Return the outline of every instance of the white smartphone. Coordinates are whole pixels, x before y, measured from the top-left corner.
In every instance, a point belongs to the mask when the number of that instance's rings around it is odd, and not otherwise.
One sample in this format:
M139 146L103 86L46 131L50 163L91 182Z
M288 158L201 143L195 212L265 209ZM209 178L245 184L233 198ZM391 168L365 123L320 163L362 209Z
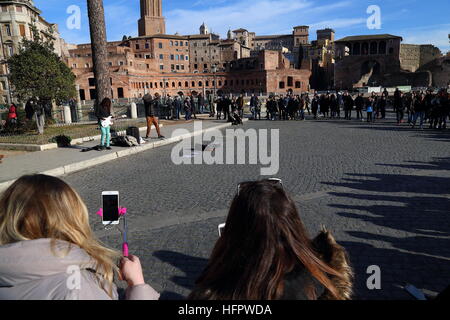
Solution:
M225 228L226 224L224 222L222 225L221 223L218 227L218 232L220 238Z
M119 191L103 191L102 194L102 203L103 213L102 220L104 225L119 225Z

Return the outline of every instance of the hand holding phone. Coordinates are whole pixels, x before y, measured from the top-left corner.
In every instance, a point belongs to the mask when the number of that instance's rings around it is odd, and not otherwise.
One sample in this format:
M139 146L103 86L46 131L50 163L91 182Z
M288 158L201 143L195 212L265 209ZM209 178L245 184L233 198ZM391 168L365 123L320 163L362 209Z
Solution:
M121 279L127 282L130 287L145 284L143 273L140 261L137 256L130 255L129 257L122 257L120 264L120 273Z

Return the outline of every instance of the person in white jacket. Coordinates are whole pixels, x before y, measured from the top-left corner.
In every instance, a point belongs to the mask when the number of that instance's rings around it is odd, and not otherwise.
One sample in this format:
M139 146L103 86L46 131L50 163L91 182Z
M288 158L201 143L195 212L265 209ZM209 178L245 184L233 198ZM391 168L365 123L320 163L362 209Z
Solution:
M145 282L139 259L134 256L122 257L119 252L105 247L96 239L90 226L87 208L77 192L60 179L44 175L31 175L20 178L0 196L0 300L118 300L118 294L115 280L125 280L128 285L124 299L135 300L159 300L159 294Z

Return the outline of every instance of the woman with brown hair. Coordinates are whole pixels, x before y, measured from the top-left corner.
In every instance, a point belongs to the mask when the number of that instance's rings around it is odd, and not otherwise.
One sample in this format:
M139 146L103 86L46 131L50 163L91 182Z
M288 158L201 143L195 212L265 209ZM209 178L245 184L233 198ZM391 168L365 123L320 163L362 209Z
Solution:
M115 275L129 284L124 297L130 300L158 300L159 294L145 283L139 259L134 256L124 257L117 251L107 248L98 241L90 228L87 208L81 198L73 189L60 179L43 175L33 175L20 178L0 196L0 300L103 300L118 299L117 289L114 283ZM116 264L120 259L120 269Z
M279 300L350 299L351 292L352 272L344 249L337 244L328 232L324 232L313 241L309 238L293 201L287 194L279 182L270 180L240 184L238 193L232 202L224 231L214 248L207 266L197 281L196 286L188 299L211 300Z

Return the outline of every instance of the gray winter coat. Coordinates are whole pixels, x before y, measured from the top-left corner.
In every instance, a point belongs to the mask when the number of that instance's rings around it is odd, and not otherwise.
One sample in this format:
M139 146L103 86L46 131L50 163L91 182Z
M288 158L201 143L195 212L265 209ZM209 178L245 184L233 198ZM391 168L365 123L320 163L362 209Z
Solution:
M50 245L51 239L40 239L17 242L0 247L0 300L111 300L110 296L101 287L95 275L93 260L84 250L74 245L66 256L59 257L52 253ZM127 288L126 295L126 300L159 300L159 294L148 284ZM68 243L64 241L57 241L56 251L67 249ZM118 300L117 289L114 285L113 289L114 299Z

